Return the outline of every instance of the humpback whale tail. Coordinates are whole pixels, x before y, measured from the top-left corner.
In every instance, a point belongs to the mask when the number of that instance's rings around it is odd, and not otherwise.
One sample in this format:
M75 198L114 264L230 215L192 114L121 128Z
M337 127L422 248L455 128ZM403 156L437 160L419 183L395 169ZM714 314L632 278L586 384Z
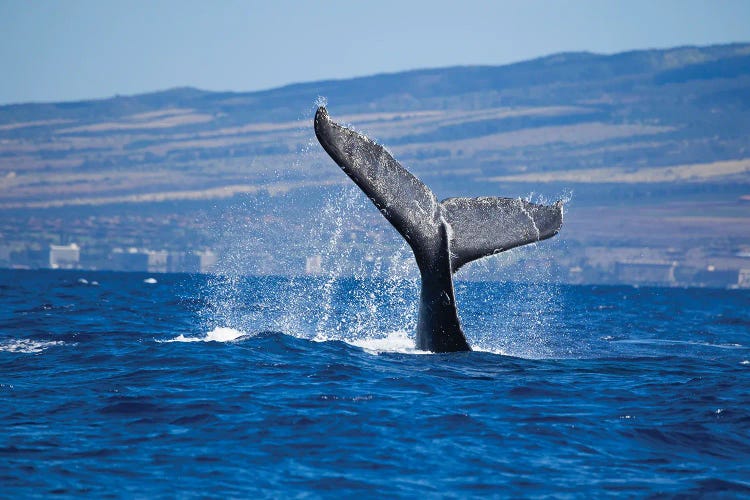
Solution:
M316 136L324 149L341 168L363 191L412 248L421 275L422 284L417 332L417 348L438 352L470 350L460 326L455 305L452 275L462 266L474 260L519 246L549 238L557 234L562 224L562 202L549 205L533 204L517 198L482 197L478 198L450 198L439 201L428 187L404 168L380 145L365 136L332 121L323 106L316 111L314 123Z

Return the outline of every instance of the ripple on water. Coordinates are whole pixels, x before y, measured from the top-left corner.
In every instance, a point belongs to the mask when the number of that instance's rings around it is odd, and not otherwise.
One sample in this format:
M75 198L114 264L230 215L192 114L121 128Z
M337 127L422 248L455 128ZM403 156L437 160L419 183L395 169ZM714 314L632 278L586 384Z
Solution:
M27 339L10 339L8 340L0 341L0 352L6 352L28 354L35 354L40 353L50 348L66 345L66 343L62 341L43 341Z

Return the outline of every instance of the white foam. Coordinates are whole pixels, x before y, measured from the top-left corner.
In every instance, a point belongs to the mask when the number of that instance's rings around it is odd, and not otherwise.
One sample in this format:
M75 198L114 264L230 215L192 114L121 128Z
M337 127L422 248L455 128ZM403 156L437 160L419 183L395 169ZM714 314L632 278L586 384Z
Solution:
M406 331L401 330L389 333L385 337L351 340L344 340L350 344L359 347L372 354L378 354L386 352L412 354L433 354L428 351L423 351L416 348L414 340L410 338Z
M247 335L246 333L229 327L218 327L201 337L186 337L182 334L175 338L161 341L156 342L231 342Z
M156 284L157 282L156 278L150 277L143 280L143 283L150 284Z
M518 357L524 359L536 359L538 358L526 357L522 356L524 355L510 354L501 348L488 347L481 345L471 345L472 351L477 352L482 352L499 355L506 356L511 356Z
M61 341L38 341L26 339L13 339L4 342L0 342L0 352L25 353L39 353L51 347L64 345L65 343Z
M316 342L341 341L362 349L371 354L392 353L423 355L430 355L435 354L434 352L417 349L415 343L414 339L410 337L408 332L404 330L400 330L388 333L383 337L378 337L359 339L355 339L341 338L337 336L328 336L320 334L311 339ZM490 347L471 345L472 351L479 352L483 352L505 356L507 353L500 349Z

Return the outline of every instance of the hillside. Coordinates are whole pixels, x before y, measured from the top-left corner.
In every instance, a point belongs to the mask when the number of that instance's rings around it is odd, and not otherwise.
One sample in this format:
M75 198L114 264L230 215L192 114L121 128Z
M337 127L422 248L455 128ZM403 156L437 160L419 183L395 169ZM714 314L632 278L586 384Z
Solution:
M300 84L253 93L221 93L182 88L149 94L79 102L0 106L0 208L5 220L0 241L10 262L10 253L73 239L88 239L93 246L105 244L91 234L104 231L98 214L114 212L120 218L186 213L179 203L199 212L242 199L289 193L304 207L318 206L333 186L347 186L348 181L315 144L310 121L320 95L327 100L333 118L352 124L388 146L394 155L432 187L438 195L525 195L532 192L555 198L573 192L565 234L570 247L675 248L677 259L687 259L686 252L722 242L719 252L734 269L745 266L737 257L750 243L750 204L740 200L750 192L750 44L640 51L611 55L580 53L560 54L506 66L445 68ZM91 230L72 231L48 222L63 211L93 220ZM178 244L171 229L136 243L164 248L186 246L187 236ZM666 217L678 218L660 228L630 222L648 213L663 223ZM217 246L218 235L203 234L204 246ZM37 230L18 231L31 217L38 222ZM584 256L569 266L585 268L591 258ZM266 215L277 211L276 202L264 202ZM279 238L271 230L267 245ZM197 238L198 227L184 230Z

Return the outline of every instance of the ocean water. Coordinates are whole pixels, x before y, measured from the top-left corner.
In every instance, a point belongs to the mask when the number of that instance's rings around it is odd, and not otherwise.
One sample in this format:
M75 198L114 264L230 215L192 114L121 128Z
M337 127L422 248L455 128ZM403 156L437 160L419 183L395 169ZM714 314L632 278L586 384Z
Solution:
M342 497L603 496L750 496L750 292L739 290L680 289L457 282L457 294L462 320L474 352L436 355L415 351L412 337L417 289L414 281L317 278L270 278L3 270L0 275L0 494L4 498L58 495L104 497Z

